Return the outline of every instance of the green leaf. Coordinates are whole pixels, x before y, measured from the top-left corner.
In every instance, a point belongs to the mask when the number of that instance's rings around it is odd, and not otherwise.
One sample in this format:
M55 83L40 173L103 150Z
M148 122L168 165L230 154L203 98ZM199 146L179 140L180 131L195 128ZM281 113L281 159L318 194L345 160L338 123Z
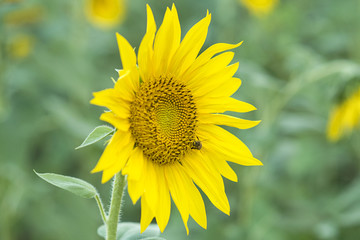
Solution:
M140 231L140 224L138 223L127 222L123 222L118 224L117 231L117 240L137 240L141 239L145 240L165 240L164 238L158 237L160 235L160 231L157 225L155 224L150 224L146 230L141 234ZM98 235L106 239L106 229L105 225L103 225L99 227L97 231Z
M82 148L97 142L98 141L104 138L109 135L115 131L115 129L105 125L101 125L103 126L97 126L86 138L81 145L75 148L76 149Z
M34 170L35 173L41 178L51 184L58 187L71 192L75 194L84 198L94 198L97 193L97 192L94 186L87 182L83 180L76 178L57 174L51 173L38 173Z

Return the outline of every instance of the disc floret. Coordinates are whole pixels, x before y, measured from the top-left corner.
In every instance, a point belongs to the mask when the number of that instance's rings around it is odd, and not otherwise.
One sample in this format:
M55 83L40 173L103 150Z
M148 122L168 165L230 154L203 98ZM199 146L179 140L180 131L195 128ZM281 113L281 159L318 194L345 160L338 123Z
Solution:
M191 93L184 84L180 83L173 78L161 77L158 79L153 79L143 82L130 108L130 128L135 140L136 145L141 148L145 156L153 162L161 165L176 162L181 162L181 157L191 149L195 137L196 123L196 107Z

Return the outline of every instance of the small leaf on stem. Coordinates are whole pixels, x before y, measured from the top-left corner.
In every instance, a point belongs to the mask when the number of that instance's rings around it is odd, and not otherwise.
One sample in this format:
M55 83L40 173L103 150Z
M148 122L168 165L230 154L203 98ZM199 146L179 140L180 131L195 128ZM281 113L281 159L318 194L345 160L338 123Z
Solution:
M51 173L37 173L34 169L34 171L39 177L53 185L73 193L84 198L92 198L96 196L97 192L95 187L89 183L83 180L76 178L57 174Z
M86 138L81 145L75 148L75 149L79 149L87 146L97 142L102 139L109 135L115 131L115 129L105 125L101 125L103 126L97 126Z

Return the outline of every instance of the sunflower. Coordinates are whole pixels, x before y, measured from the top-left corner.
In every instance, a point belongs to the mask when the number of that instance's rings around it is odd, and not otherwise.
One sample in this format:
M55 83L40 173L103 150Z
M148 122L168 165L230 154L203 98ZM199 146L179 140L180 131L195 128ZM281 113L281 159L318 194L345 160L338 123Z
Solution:
M233 181L237 181L236 173L228 166L228 161L244 165L263 165L260 161L255 159L245 144L236 137L217 125L225 125L242 129L246 129L257 125L260 121L250 121L222 114L226 111L247 112L257 109L253 106L230 97L239 87L241 83L240 79L232 77L238 68L238 63L230 65L234 52L222 52L238 47L242 43L234 44L219 43L211 46L198 56L206 37L211 18L209 13L189 30L181 42L180 40L181 32L177 11L174 4L171 10L167 8L161 25L157 32L152 11L147 4L147 29L139 48L137 59L133 48L123 36L116 34L123 68L119 72L119 77L112 88L96 92L90 103L107 107L110 111L104 112L100 118L116 127L116 131L109 142L98 163L92 172L102 171L102 183L106 182L119 172L127 176L128 192L134 204L141 198L141 231L145 230L154 217L161 231L165 229L170 216L171 196L180 213L187 232L189 215L204 229L207 225L206 214L203 199L197 187L201 189L218 209L229 215L230 209L224 186L222 176Z
M265 15L271 12L276 4L277 4L278 0L239 0L251 13L255 15L260 17Z
M360 124L360 86L356 91L341 103L336 106L332 111L330 115L327 130L327 135L328 139L335 142L345 135L349 133Z
M126 0L86 0L86 6L85 8L87 16L90 22L99 27L104 29L109 28L121 23L124 19L126 14Z

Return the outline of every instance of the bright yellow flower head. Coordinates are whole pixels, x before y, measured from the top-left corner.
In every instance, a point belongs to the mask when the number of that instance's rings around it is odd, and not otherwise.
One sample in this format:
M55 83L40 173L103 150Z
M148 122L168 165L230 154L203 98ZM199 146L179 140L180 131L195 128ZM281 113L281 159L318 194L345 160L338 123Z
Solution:
M86 11L87 15L90 22L97 26L101 28L107 28L115 26L123 21L126 13L126 0L87 0Z
M262 16L267 14L271 12L276 4L278 0L239 0L251 13L257 16Z
M231 213L224 187L222 176L237 182L237 177L226 161L230 161L243 165L263 165L260 161L254 158L245 144L236 137L217 125L225 125L242 129L246 129L257 125L260 121L250 121L222 114L227 111L248 112L257 109L253 106L230 97L239 87L241 83L240 79L232 77L238 68L238 63L229 65L234 56L233 52L222 52L238 47L242 43L234 44L217 43L198 55L206 37L212 14L209 14L190 29L181 42L180 22L174 4L171 10L167 9L161 27L156 32L156 26L151 8L147 5L147 31L139 47L137 59L133 47L118 33L117 37L123 69L119 71L119 77L113 88L94 93L91 103L107 107L110 111L103 113L100 118L115 126L117 130L111 139L93 172L103 171L102 182L106 182L120 171L127 176L129 194L134 204L141 196L141 231L145 230L155 216L161 232L165 229L170 216L171 196L179 211L188 233L187 221L190 215L204 229L207 225L206 214L203 200L195 184L204 192L215 206L226 214Z
M327 133L328 139L332 141L336 141L345 135L350 133L353 129L359 126L360 122L360 87L356 92L343 102L336 106L333 110L330 115L328 124Z

